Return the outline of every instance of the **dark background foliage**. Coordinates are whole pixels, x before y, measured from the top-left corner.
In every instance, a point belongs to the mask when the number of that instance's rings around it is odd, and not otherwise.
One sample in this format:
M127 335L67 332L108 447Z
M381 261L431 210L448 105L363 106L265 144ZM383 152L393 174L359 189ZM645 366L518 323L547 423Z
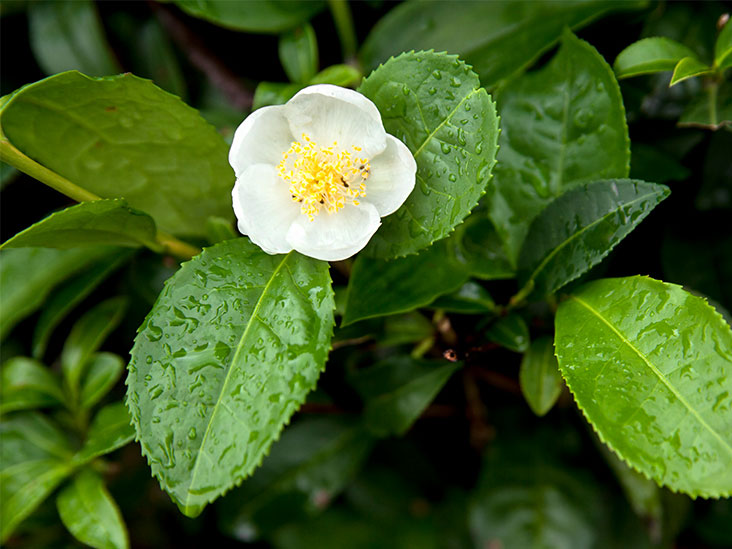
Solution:
M528 501L553 501L541 527L557 529L557 548L570 539L581 548L583 539L594 539L592 547L729 547L732 543L732 505L729 500L696 500L662 489L662 509L654 514L631 509L601 446L565 388L554 410L538 419L526 405L517 380L521 355L485 340L477 317L454 315L435 322L434 340L425 357L439 358L447 351L466 363L405 435L380 440L339 495L317 494L305 505L292 490L283 490L249 522L236 518L237 490L195 519L184 518L151 475L136 443L108 456L107 482L122 511L134 547L225 547L246 544L256 547L464 547L482 536L482 506L494 505L484 494L501 489L506 520L523 520L510 512ZM673 194L607 258L584 278L643 274L698 290L728 310L732 309L732 287L729 257L732 253L732 190L732 132L676 127L681 107L693 85L669 93L662 74L621 81L633 152L631 177L668 184ZM186 102L206 112L220 111L215 123L227 137L246 113L242 107L260 81L287 82L277 54L277 36L226 30L189 15L169 4L105 1L96 4L113 53L124 71L137 72L136 36L128 32L151 20L161 21L182 71ZM409 329L413 317L394 321L364 321L353 337L378 331L378 337L356 345L336 345L317 391L294 419L293 426L313 421L347 421L361 413L363 403L350 378L358 367L410 351L421 338L421 333L394 346L383 342ZM640 37L660 33L680 37L702 51L709 48L716 22L725 7L719 3L654 3L640 11L610 14L576 32L612 63L619 52ZM85 299L86 307L118 292L132 296L130 310L104 347L126 358L134 333L176 265L172 259L143 251ZM25 2L3 2L0 20L1 95L45 77L31 49ZM2 241L72 201L26 176L18 175L3 184L0 206ZM73 546L74 542L57 517L53 500L49 500L23 524L7 547ZM331 14L325 9L311 20L319 41L320 69L343 61ZM377 21L395 7L391 2L351 2L358 42L362 44ZM224 66L235 85L234 98L212 91L211 78L191 56L205 50L206 62ZM35 316L21 323L3 345L3 358L28 353ZM530 311L532 338L552 332L551 311L539 304ZM490 291L496 303L505 303L517 290L515 281L491 282ZM50 344L50 357L60 353L66 331L59 329ZM171 34L175 28L197 44L191 51ZM432 310L421 310L417 324L434 322ZM336 286L347 280L337 269L331 269ZM336 332L336 341L352 339L345 329ZM539 68L555 53L552 49L531 70ZM125 388L119 383L112 395L121 398ZM64 325L70 327L80 312L71 315ZM488 541L484 548L501 547Z

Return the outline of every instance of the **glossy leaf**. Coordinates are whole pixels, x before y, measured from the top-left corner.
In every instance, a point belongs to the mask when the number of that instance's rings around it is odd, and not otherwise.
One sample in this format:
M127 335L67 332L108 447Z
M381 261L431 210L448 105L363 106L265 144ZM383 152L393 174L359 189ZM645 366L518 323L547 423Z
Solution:
M555 345L560 369L579 406L604 442L630 465L663 486L695 496L712 497L727 496L732 493L732 346L732 330L719 314L702 299L691 295L675 285L637 276L617 279L602 279L585 285L561 304L557 312Z
M84 374L87 370L89 359L99 348L108 335L114 330L121 321L127 306L127 298L123 297L109 299L98 304L79 319L72 329L64 345L61 356L61 368L67 385L75 399L78 395L79 385Z
M103 407L96 415L89 429L86 441L82 447L73 458L75 464L84 464L99 456L107 454L131 442L135 436L135 431L132 425L130 416L123 402L118 402Z
M464 314L489 314L495 312L496 307L495 303L489 293L479 284L472 281L468 281L460 287L457 291L450 294L439 297L431 304L432 308L439 309L449 312Z
M44 306L35 325L32 348L34 358L41 360L45 354L49 339L55 329L74 308L78 305L103 282L129 260L134 251L121 250L113 257L107 257L92 266L87 271L60 285L51 295Z
M444 243L437 243L418 254L389 261L374 259L361 255L356 259L350 276L342 327L364 319L405 312L428 305L439 295L457 290L468 278L468 273L464 265L449 254Z
M243 237L213 246L186 264L169 281L138 333L129 367L127 400L144 454L149 458L153 473L186 515L197 515L204 506L246 478L257 467L279 433L315 385L327 357L332 330L334 304L327 264L294 253L270 256Z
M714 65L717 70L724 70L732 66L732 24L730 24L729 19L718 35L715 45L714 54L715 58Z
M583 183L603 179L628 177L630 155L628 134L621 94L612 71L599 53L589 44L568 33L563 36L559 51L543 69L525 75L508 84L497 97L502 123L498 166L493 181L489 187L490 218L503 241L510 261L515 264L522 244L533 220L554 198Z
M213 244L238 237L239 236L234 229L230 221L219 217L209 217L207 224L207 237L210 243Z
M494 103L480 84L477 75L455 56L431 52L405 53L388 61L369 75L358 89L379 107L386 130L406 143L417 161L416 186L409 198L396 212L382 219L382 226L364 251L371 256L387 259L412 254L447 236L475 207L490 178L497 152L498 120Z
M460 364L442 361L431 361L419 360L406 356L394 356L366 369L360 370L352 377L352 382L365 402L364 417L367 427L378 436L403 435L431 402L456 370L460 369Z
M299 420L284 430L280 439L273 444L271 451L254 474L223 500L221 506L225 528L234 533L249 529L261 535L299 517L306 518L313 512L321 510L344 489L365 460L375 442L358 419L346 417L308 417Z
M80 385L80 405L82 409L88 409L92 407L102 399L111 389L119 379L124 369L125 364L119 356L109 353L99 353L91 356L87 364L85 373Z
M675 67L670 83L670 87L688 78L713 73L712 68L701 62L694 55L681 59Z
M522 392L529 406L537 416L543 416L552 408L561 393L562 381L554 351L552 339L545 336L532 341L522 360L519 372L519 379Z
M175 0L176 4L191 15L202 18L220 26L236 30L264 33L276 33L293 28L302 23L307 21L324 7L324 2L320 0L307 1L303 0L251 0L247 2L233 2L229 0Z
M732 83L724 81L719 84L715 83L709 86L698 95L687 107L679 120L678 125L684 127L699 127L705 129L716 130L728 126L732 126Z
M530 342L528 327L522 317L514 313L499 319L492 324L487 330L485 335L489 340L509 349L516 352L524 352L528 350Z
M46 407L63 404L64 399L59 379L47 368L33 359L22 357L13 357L4 362L0 371L0 413Z
M397 55L403 51L432 49L460 54L473 66L485 86L492 87L525 68L556 43L565 27L580 28L610 11L636 9L643 6L644 2L585 1L567 2L536 1L532 2L464 2L457 10L453 1L409 1L391 10L372 30L361 51L361 58L367 68L373 69L393 55Z
M695 57L694 51L677 41L664 37L650 37L638 41L625 48L617 57L613 65L614 70L618 79L657 72L673 70L681 59L688 57Z
M30 31L30 43L36 60L46 74L51 75L70 70L78 70L93 76L111 75L123 72L107 42L102 24L94 3L88 0L76 0L72 2L57 1L31 2L28 12Z
M154 248L160 246L155 244L156 230L154 220L145 213L132 209L122 199L115 199L80 203L55 213L17 234L2 244L0 249L30 247L40 247L66 249L85 246L108 245L131 247L150 245Z
M254 95L252 109L256 110L265 106L284 104L304 87L300 84L276 83L263 81L258 84Z
M131 207L150 213L161 229L183 235L204 235L206 218L212 215L232 218L230 191L234 181L234 174L227 161L228 147L215 128L204 121L196 111L150 82L128 74L104 78L91 78L77 72L67 72L30 84L17 91L3 104L0 115L3 133L18 150L57 174L103 198L124 197Z
M306 23L300 27L287 32L280 36L278 49L280 61L288 78L293 82L306 83L314 77L318 68L318 49L316 35L311 25Z
M599 262L649 214L652 209L669 195L668 187L645 182L629 180L609 180L595 182L571 190L557 198L542 211L532 224L519 258L519 281L529 295L540 298L553 293L569 282L579 277Z
M69 444L64 435L56 426L39 413L28 413L14 415L11 419L0 422L0 498L3 502L0 506L0 541L4 543L17 527L73 470L70 464L71 450Z
M119 509L106 488L102 479L98 474L90 469L85 469L76 475L72 482L61 491L56 500L59 516L66 527L78 541L88 546L100 549L123 549L129 547L129 541L126 528Z
M345 87L353 85L360 81L362 77L361 71L350 65L342 64L338 64L327 67L315 75L309 82L312 85L326 83Z
M492 223L481 211L473 214L447 239L448 245L461 262L465 263L471 275L482 280L507 279L515 277L515 269L508 259L501 240Z
M74 274L83 271L91 265L105 259L109 259L117 253L117 249L104 247L82 249L64 250L30 248L7 250L0 253L0 287L2 287L3 313L0 317L0 339L5 337L15 324L39 308L53 288Z

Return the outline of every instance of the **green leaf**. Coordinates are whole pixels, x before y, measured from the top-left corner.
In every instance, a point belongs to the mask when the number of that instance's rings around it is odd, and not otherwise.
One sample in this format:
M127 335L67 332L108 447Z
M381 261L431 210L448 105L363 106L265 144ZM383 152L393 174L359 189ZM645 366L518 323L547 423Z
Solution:
M705 129L715 130L732 125L732 84L724 80L721 84L714 83L706 88L687 106L677 124L682 127L699 127Z
M462 225L458 226L455 232L447 239L448 245L459 260L466 264L471 276L484 280L515 278L515 270L507 258L501 239L490 220L489 221L481 210L468 217Z
M299 0L251 0L247 2L233 2L229 0L175 0L176 4L189 14L229 29L260 33L276 33L293 28L307 21L316 14L321 11L325 3L320 0L307 1Z
M285 33L280 36L278 49L280 61L290 81L304 84L311 80L316 74L318 67L318 47L315 32L310 24L306 23L301 26Z
M553 343L551 338L545 336L532 341L528 350L522 360L519 372L519 379L522 392L529 406L537 416L543 416L553 407L561 392L562 386L562 380L554 353Z
M257 86L254 95L252 109L255 110L265 106L284 104L304 87L300 84L295 84L279 83L262 81Z
M435 329L431 322L421 314L417 312L412 312L404 314L390 316L383 319L383 328L382 333L377 334L376 337L378 344L384 347L415 343L422 341L433 336Z
M462 364L443 361L430 361L414 359L408 356L394 356L365 369L359 370L352 376L351 381L365 402L364 420L368 428L375 434L383 437L393 435L402 436L412 425L437 395L455 371L459 369Z
M127 297L117 297L105 301L97 305L78 320L72 329L63 347L61 357L61 366L65 381L75 401L81 380L87 370L89 359L99 348L109 334L116 328L123 318L127 305Z
M387 259L412 254L447 236L470 212L484 193L496 158L498 134L498 118L493 101L480 84L477 75L456 56L432 52L405 53L388 61L370 74L358 89L380 109L386 131L405 142L414 155L418 167L415 189L405 203L393 214L382 219L382 225L365 250L371 256Z
M124 369L125 364L119 356L109 353L99 353L91 356L87 365L85 375L81 382L80 395L80 405L82 409L88 409L92 407L104 397L119 379Z
M155 242L156 232L155 224L152 218L143 212L132 209L121 198L81 203L57 212L22 231L2 244L0 249L30 247L40 247L66 249L85 246L106 245L137 247L145 245L160 248Z
M4 543L20 523L38 507L42 502L72 470L70 463L71 451L68 442L61 431L41 414L30 412L16 415L11 419L0 422L0 501L0 541Z
M669 85L672 86L682 81L692 77L713 73L712 68L701 62L694 56L690 56L682 59L676 65Z
M187 95L187 88L184 76L174 48L168 35L156 18L149 19L143 23L131 14L123 11L118 11L108 18L107 22L114 37L128 52L127 61L130 65L133 73L145 78L149 78L159 87L185 100Z
M129 547L129 541L126 528L119 509L106 488L103 481L99 475L90 469L83 469L59 494L56 501L59 514L63 523L76 539L85 545L100 549L123 549Z
M457 10L453 1L420 1L406 2L393 9L375 26L364 43L360 56L367 69L373 69L393 55L397 55L403 51L432 49L458 53L472 65L485 86L492 87L527 67L556 43L565 27L579 28L611 11L634 10L644 6L645 2L632 2L594 1L554 2L546 0L520 3L508 2L462 2Z
M13 357L3 363L0 375L0 413L59 405L65 402L59 379L47 368L35 360L24 357Z
M614 70L618 79L641 75L673 70L679 61L687 57L695 57L694 51L677 41L664 37L650 37L638 41L625 48L617 57L613 65Z
M96 288L131 258L133 251L119 250L115 257L108 257L94 265L87 271L64 283L53 292L45 304L35 325L32 348L34 357L39 360L43 358L50 337L55 329L64 318Z
M117 402L103 407L96 415L89 429L86 441L81 449L73 458L74 463L78 465L84 464L99 456L107 454L131 442L135 436L135 431L132 425L130 416L123 402Z
M718 497L732 495L732 376L732 330L719 314L702 299L689 294L677 286L637 276L617 279L603 279L585 285L560 306L557 312L555 345L560 369L580 408L605 443L631 466L661 485L693 496Z
M541 298L555 292L569 282L579 277L599 262L649 214L651 210L669 195L668 187L645 182L629 180L611 180L594 182L571 190L555 199L534 219L520 254L518 280L526 295Z
M18 177L19 171L15 168L9 165L4 162L0 161L0 190L4 189L6 185L12 182Z
M655 483L631 468L598 440L597 444L605 460L613 471L634 512L640 517L647 521L652 520L661 521L663 513L660 488Z
M532 466L515 460L509 463L487 464L483 469L493 469L485 474L473 496L469 512L469 523L475 547L490 547L494 545L507 549L542 548L584 549L597 546L603 534L599 527L603 517L602 499L604 495L585 476L573 475L551 466L539 464Z
M491 341L516 352L522 353L528 350L530 342L528 326L522 317L514 313L499 319L492 324L486 332L486 337Z
M473 281L469 281L464 284L455 292L451 294L438 297L431 305L432 308L443 310L447 312L466 314L486 314L494 313L496 308L495 303L489 293L479 284Z
M0 255L0 285L2 289L3 313L0 317L0 339L4 338L7 334L18 322L38 309L43 303L53 288L74 274L83 271L91 265L103 260L109 260L118 253L118 249L105 247L86 248L86 249L61 250L34 248L5 250Z
M150 82L129 74L104 78L92 78L76 72L67 72L26 86L12 94L0 110L2 130L9 142L27 156L75 184L104 198L124 197L131 207L150 213L161 229L183 235L204 235L206 219L211 215L232 218L230 192L235 177L227 159L229 147L213 126L205 122L196 111Z
M111 75L123 72L107 42L99 15L93 2L86 0L76 0L72 2L59 1L31 2L28 12L30 31L30 43L36 60L46 74L51 75L70 70L78 70L93 76Z
M583 183L603 179L628 177L630 155L628 133L620 90L610 67L592 46L567 32L563 37L559 51L543 69L525 75L508 84L497 97L502 120L499 158L493 181L488 189L491 220L503 241L510 260L514 265L532 221L554 198Z
M359 255L354 263L348 286L345 311L341 325L345 326L364 319L405 312L428 305L438 296L458 289L468 278L468 273L464 265L458 262L448 251L444 243L439 242L416 255L388 261Z
M732 66L732 24L730 24L729 19L720 32L716 40L714 53L715 57L714 66L718 71L722 71Z
M129 367L127 400L144 454L148 457L154 474L186 515L195 516L207 504L252 474L286 423L314 387L327 357L332 332L334 303L327 264L293 253L270 256L243 237L213 246L186 264L171 278L138 333Z
M234 229L230 221L220 217L212 216L207 220L207 237L210 243L213 244L234 238L239 236Z
M361 72L351 65L337 64L328 67L324 69L317 74L310 80L309 84L331 84L345 87L353 85L357 83L361 80L362 76Z
M258 533L268 532L298 517L306 518L314 511L321 510L344 489L365 460L375 442L358 419L345 417L306 417L284 430L280 439L272 445L271 451L260 467L240 488L227 495L219 508L222 512L225 529L233 533L247 529L253 530Z

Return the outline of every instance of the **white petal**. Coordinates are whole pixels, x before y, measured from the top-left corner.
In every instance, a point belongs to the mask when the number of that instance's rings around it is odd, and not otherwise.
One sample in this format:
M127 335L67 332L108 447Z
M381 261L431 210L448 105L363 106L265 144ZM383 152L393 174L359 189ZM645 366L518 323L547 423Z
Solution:
M379 213L383 217L396 211L406 200L414 188L417 167L416 162L411 152L404 143L391 135L387 135L387 146L384 152L370 160L371 169L369 178L366 182L366 196L361 200L375 206Z
M299 140L304 132L320 146L325 147L336 141L341 149L350 150L354 146L362 147L362 156L370 158L382 152L386 146L386 135L378 109L371 101L361 94L352 90L331 85L322 84L308 87L296 94L285 106L285 115L290 123L291 133Z
M305 255L327 261L336 261L346 259L363 249L380 225L380 218L375 207L369 204L363 204L356 206L348 204L342 209L332 214L321 212L311 221L305 216L298 218L292 225L287 236L287 240L295 250Z
M269 254L287 253L294 248L286 240L287 233L294 220L302 215L299 204L292 201L287 184L278 176L274 167L267 164L255 164L246 169L237 180L232 193L234 210L237 217L239 230Z
M236 130L229 154L229 162L238 178L251 165L262 163L276 165L282 160L283 153L288 150L294 140L287 120L284 115L284 106L269 106L258 109L248 116Z

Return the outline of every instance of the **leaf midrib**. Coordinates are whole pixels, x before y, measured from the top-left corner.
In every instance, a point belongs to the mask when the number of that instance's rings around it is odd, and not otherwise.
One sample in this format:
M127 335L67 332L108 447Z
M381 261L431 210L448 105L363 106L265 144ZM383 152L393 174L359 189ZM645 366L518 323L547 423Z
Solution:
M446 116L440 123L425 139L413 155L416 160L419 155L427 144L433 139L435 135L455 114L461 105L475 94L479 92L482 88L478 87L472 90L462 98L458 104Z
M264 288L247 322L247 325L240 339L235 353L232 359L224 381L221 386L220 392L209 421L197 454L190 481L186 490L185 508L190 505L191 494L190 490L195 484L197 474L206 443L219 408L222 402L222 396L229 382L231 374L243 348L243 344L247 339L249 331L255 320L258 314L259 309L267 294L273 281L285 265L294 252L289 252L281 261L272 274Z
M656 192L650 192L622 205L620 204L615 208L571 235L552 250L540 263L527 280L526 284L536 279L537 274L542 271L549 262L563 249L571 242L577 238L586 231L605 220L610 216L618 212L624 206L630 206L640 201L657 194ZM605 251L609 252L610 248ZM551 291L555 289L553 287Z
M635 352L640 359L645 363L658 378L687 409L708 432L714 437L727 452L732 456L732 448L699 414L684 398L678 391L666 378L660 370L637 348L612 324L602 315L588 303L579 297L574 295L569 297L574 300L589 311L606 325L611 331L617 335L619 339Z

